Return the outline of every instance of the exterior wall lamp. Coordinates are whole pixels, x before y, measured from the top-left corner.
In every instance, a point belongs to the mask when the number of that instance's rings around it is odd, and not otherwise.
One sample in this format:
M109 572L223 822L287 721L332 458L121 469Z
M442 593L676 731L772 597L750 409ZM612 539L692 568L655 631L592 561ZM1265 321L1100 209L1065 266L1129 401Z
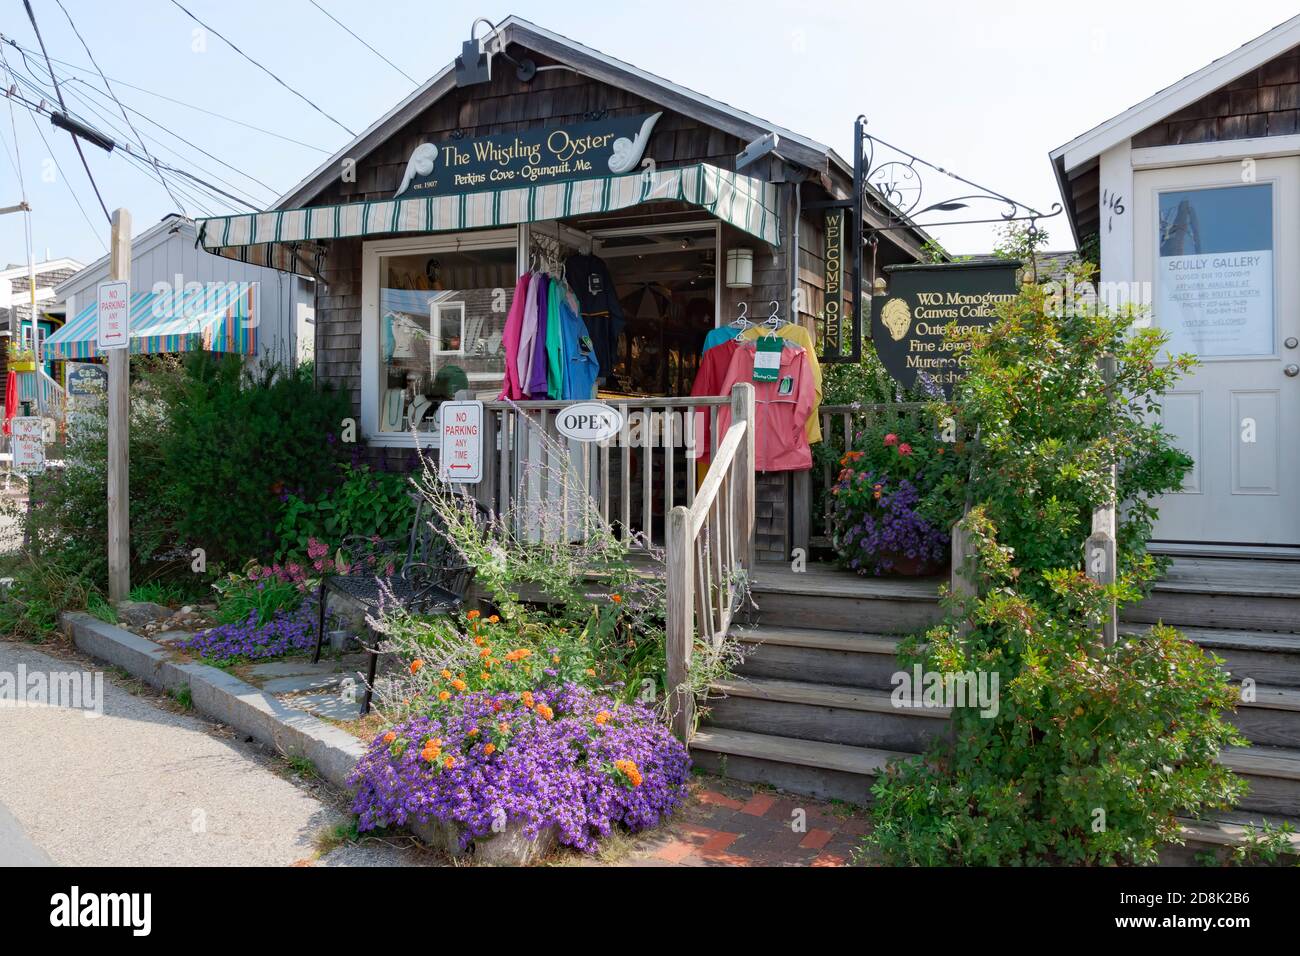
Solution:
M753 284L753 250L745 247L738 247L727 250L725 282L727 288L751 288Z

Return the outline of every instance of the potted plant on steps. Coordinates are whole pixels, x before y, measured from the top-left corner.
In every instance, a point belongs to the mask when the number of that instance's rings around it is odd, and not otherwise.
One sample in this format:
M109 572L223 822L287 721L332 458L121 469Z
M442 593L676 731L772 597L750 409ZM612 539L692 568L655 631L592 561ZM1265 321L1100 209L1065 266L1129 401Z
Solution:
M950 527L961 515L961 493L967 466L964 441L944 441L943 429L893 422L869 426L855 434L852 448L839 460L841 470L831 492L831 541L842 565L862 575L894 574L912 576L941 574L949 563Z

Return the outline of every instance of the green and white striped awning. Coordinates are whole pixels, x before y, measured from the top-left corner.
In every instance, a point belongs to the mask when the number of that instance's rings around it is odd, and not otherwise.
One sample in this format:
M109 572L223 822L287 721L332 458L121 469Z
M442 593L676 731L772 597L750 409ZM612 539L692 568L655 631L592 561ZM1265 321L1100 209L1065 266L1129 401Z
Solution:
M779 245L781 232L777 185L707 164L599 178L477 192L452 196L379 200L198 219L201 245L211 252L283 268L276 255L249 253L248 247L399 233L433 233L515 225L618 210L650 202L683 201L707 210L716 217L772 245Z
M186 288L177 293L170 291L137 292L132 295L129 325L129 349L132 354L159 354L202 350L250 355L256 354L259 313L257 309L258 282L215 282ZM92 302L43 342L46 360L80 360L102 355L97 345L98 329L97 304Z

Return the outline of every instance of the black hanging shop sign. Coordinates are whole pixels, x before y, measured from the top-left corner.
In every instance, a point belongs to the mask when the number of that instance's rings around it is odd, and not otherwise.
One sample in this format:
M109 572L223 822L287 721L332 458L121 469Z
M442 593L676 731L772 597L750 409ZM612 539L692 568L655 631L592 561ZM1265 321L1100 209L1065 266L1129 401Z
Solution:
M406 198L450 195L625 174L637 171L649 139L662 113L620 116L560 127L549 127L469 139L447 139L418 146L411 154L396 196Z
M925 391L937 386L947 398L964 373L966 345L949 341L944 331L953 322L958 329L987 328L994 322L998 305L1014 298L1017 292L1017 273L1022 264L1019 260L996 260L979 262L885 266L889 292L871 298L871 337L879 358L890 375L904 387Z

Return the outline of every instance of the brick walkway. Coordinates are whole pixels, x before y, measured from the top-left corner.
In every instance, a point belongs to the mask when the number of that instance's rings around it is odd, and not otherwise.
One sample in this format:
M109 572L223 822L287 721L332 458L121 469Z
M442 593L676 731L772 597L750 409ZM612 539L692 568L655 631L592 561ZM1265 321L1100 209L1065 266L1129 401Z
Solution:
M634 847L616 862L619 866L851 866L853 854L869 824L862 810L769 790L710 776L699 776L692 783L692 800L667 824L635 842Z

